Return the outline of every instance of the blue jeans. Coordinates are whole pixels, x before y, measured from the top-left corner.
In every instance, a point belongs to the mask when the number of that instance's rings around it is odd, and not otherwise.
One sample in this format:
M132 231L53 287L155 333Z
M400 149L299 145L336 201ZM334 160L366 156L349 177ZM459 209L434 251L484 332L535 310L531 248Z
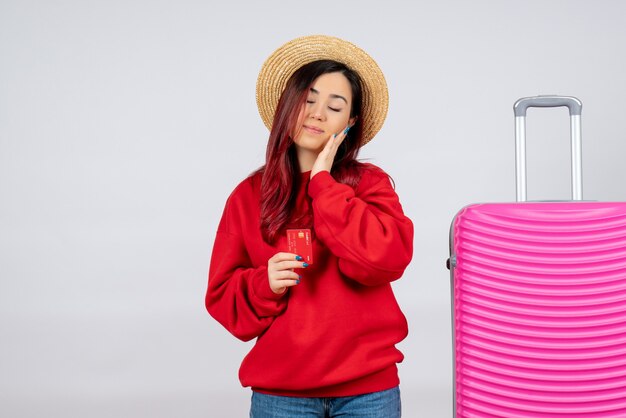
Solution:
M401 404L399 387L391 389L362 395L342 397L316 398L311 398L269 395L253 392L250 414L250 418L298 418L302 417L319 418L331 418L335 417L350 418L401 418Z

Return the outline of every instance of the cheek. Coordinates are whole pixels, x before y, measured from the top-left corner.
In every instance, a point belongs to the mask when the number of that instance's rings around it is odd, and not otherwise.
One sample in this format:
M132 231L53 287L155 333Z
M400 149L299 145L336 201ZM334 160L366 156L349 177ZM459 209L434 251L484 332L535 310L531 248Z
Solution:
M300 133L301 127L303 123L305 114L305 107L303 106L298 116L294 127L294 131L292 132L291 133L291 137L295 139Z
M300 125L304 121L305 117L306 109L306 105L303 105L301 108L297 118L297 124Z
M341 114L336 114L332 119L336 131L343 130L348 125L349 119L349 114L347 113L343 113Z

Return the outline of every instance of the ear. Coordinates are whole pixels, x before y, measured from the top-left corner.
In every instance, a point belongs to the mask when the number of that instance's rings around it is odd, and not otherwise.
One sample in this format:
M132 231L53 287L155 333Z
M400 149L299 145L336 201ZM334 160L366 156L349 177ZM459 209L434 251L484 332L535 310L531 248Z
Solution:
M356 122L358 118L358 116L356 116L354 117L349 119L348 125L351 127L353 127Z

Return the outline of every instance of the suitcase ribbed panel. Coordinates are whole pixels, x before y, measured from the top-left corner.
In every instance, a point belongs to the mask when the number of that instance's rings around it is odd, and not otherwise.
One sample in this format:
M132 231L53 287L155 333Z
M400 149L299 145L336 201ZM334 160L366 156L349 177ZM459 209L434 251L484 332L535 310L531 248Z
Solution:
M455 218L453 229L453 253L457 259L453 274L456 417L494 418L584 417L595 418L626 418L626 203L577 202L573 203L531 203L471 205L465 208Z

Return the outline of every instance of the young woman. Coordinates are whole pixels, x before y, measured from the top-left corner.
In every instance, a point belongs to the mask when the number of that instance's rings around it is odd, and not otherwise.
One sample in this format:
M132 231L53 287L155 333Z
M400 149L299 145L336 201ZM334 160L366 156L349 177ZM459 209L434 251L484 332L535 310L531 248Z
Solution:
M257 83L257 101L262 118L271 131L267 147L266 164L239 184L228 199L216 235L210 267L206 305L210 314L235 336L245 341L258 338L241 365L239 376L242 384L253 389L250 417L356 417L389 418L400 417L399 379L396 364L404 359L395 345L407 336L407 324L389 284L400 277L412 258L413 224L404 214L388 175L376 166L355 161L360 147L372 139L384 122L388 100L386 82L376 62L357 46L334 37L309 36L293 40L279 48L264 64Z

